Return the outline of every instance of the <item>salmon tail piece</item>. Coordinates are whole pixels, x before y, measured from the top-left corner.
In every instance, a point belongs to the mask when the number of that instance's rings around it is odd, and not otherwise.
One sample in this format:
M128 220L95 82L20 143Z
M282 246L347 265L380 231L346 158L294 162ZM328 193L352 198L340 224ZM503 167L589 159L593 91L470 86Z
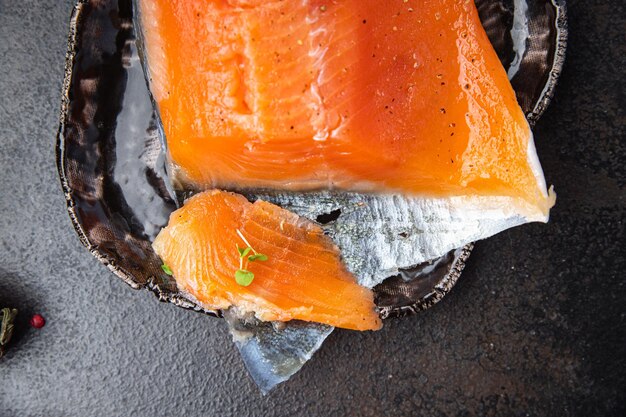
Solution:
M168 226L161 231L153 243L156 252L171 270L180 289L190 295L203 306L212 309L227 309L234 306L242 313L252 313L262 321L305 320L353 330L376 330L381 328L382 323L376 311L372 291L357 284L355 277L349 273L341 261L338 249L316 224L270 203L258 200L252 204L241 195L213 190L192 196L183 207L172 213ZM238 282L237 271L244 271L247 278L252 277L251 282Z

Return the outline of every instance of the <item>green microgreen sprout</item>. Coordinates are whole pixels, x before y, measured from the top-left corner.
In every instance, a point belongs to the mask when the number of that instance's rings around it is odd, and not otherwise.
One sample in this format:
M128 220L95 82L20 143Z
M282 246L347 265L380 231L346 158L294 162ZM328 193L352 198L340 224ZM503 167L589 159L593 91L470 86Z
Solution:
M161 270L162 268L163 272L172 277L173 273L169 266L164 263L164 264L161 265Z
M247 270L241 269L240 269L235 272L235 279L237 283L238 284L242 286L249 286L252 282L254 278L254 273L251 272Z
M249 254L249 253L252 249L251 247L241 248L237 247L240 257L240 259L246 258L244 257Z
M236 247L239 255L239 269L234 273L236 283L243 286L249 286L252 282L255 274L247 269L249 262L262 261L267 261L269 256L257 252L238 229L236 231L238 235L247 246L244 248L240 248L236 243ZM253 254L249 255L251 251Z
M264 254L262 254L256 253L258 254L251 255L247 258L250 262L259 261L266 261L268 260L268 256Z

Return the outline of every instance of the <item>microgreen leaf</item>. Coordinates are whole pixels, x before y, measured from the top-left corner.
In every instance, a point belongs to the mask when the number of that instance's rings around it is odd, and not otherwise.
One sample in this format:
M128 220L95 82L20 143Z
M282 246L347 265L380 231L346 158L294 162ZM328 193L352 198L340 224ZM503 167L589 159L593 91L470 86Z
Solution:
M237 283L238 284L242 286L249 286L252 282L254 278L254 273L244 269L240 269L235 272L235 279Z
M162 263L161 268L167 275L172 276L173 274L173 273L169 266L165 264L163 264Z
M257 261L266 261L268 260L268 256L264 254L258 253L248 257L248 260L252 262Z
M248 247L240 248L237 243L236 246L239 256L239 268L234 274L237 284L244 286L247 286L251 284L254 278L254 273L247 270L249 262L260 261L268 261L268 255L257 253L255 249L250 244L238 228L236 232L241 239ZM249 255L251 251L254 254Z
M239 247L237 248L241 258L245 258L245 256L249 254L252 249L251 247L243 248L239 248Z

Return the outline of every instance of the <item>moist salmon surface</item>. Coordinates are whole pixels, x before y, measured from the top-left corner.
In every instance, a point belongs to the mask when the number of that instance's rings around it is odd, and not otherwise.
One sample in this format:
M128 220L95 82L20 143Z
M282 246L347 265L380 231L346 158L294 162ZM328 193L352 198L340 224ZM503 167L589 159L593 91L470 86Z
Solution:
M530 163L533 156L532 135L505 72L482 27L473 1L465 0L139 0L151 90L159 110L170 157L184 179L199 188L270 188L295 191L328 189L435 196L464 195L502 195L518 197L538 206L547 198L541 172Z
M198 194L187 200L183 207L172 213L168 224L159 234L153 244L155 251L171 270L180 289L189 294L203 306L212 309L225 309L235 305L242 312L255 313L256 317L265 321L288 321L294 319L317 322L354 330L377 330L383 325L375 310L372 291L357 284L355 277L346 270L340 259L339 250L317 225L275 205L259 200L252 204L242 196L227 192L212 190ZM238 285L234 274L240 267L240 256L237 248L244 248L249 245L256 251L267 256L267 261L249 262L247 269L255 275L249 286Z

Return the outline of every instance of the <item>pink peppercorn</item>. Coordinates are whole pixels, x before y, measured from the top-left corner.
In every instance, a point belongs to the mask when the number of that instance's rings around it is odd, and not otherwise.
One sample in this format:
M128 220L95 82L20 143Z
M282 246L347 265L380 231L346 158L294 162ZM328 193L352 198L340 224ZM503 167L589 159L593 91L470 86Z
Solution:
M35 314L31 317L30 321L30 325L34 328L40 329L40 328L44 327L45 323L45 319L39 314Z

